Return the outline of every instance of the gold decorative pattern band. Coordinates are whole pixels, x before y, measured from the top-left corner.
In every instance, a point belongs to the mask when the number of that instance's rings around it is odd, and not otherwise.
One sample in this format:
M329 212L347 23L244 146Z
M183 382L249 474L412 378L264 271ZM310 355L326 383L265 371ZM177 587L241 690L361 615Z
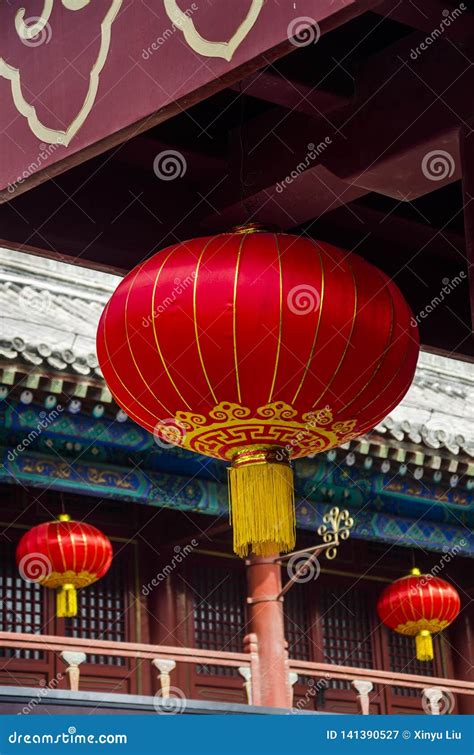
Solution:
M328 407L304 413L298 411L290 405L280 401L251 409L240 404L222 401L204 414L182 411L177 412L174 418L181 431L178 444L196 452L216 458L232 461L236 452L245 449L269 449L274 448L285 449L291 459L323 451L342 444L357 433L355 419L335 421L331 411ZM169 441L168 425L157 423L155 432Z

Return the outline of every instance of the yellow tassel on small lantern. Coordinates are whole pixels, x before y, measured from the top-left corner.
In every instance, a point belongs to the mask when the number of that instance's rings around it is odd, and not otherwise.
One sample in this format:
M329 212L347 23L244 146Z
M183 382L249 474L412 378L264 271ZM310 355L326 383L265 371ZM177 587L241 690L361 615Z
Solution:
M434 657L433 643L431 633L426 630L422 630L417 634L415 639L416 643L416 656L419 661L432 661Z
M73 584L67 583L58 588L56 596L57 616L60 618L68 618L76 616L78 608L77 603L77 591Z
M231 521L233 526L234 548L235 553L244 558L251 553L262 556L291 551L295 547L296 530L293 473L287 452L280 448L261 449L247 448L238 452L234 457L229 472L230 503Z

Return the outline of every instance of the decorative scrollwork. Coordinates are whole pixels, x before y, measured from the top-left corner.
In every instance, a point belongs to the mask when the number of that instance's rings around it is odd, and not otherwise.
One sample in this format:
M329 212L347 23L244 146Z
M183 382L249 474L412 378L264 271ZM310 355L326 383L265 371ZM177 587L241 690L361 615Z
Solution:
M341 510L337 507L333 507L323 517L323 524L320 525L316 533L322 537L324 544L332 544L325 551L326 558L330 560L334 559L337 554L337 549L341 541L347 540L350 535L350 531L354 524L354 520L347 509Z
M180 445L202 454L230 461L236 452L243 447L266 448L275 447L281 449L293 459L310 454L314 454L341 444L344 438L333 431L333 415L329 407L301 415L297 409L283 401L279 401L253 408L229 401L221 401L219 404L207 410L205 415L190 411L178 411L173 420L186 431ZM347 430L347 425L354 426L355 420L335 423Z
M99 44L98 54L90 70L87 93L73 120L65 127L61 129L46 125L40 118L34 99L22 82L22 71L9 63L0 54L0 76L10 81L13 102L18 112L27 119L28 125L37 138L46 144L60 145L67 147L89 116L96 99L101 74L108 57L110 48L112 27L124 0L110 0L110 4L101 22L98 36ZM40 17L25 18L26 9L20 8L15 17L15 29L20 39L32 46L37 46L33 39L43 34L48 41L52 32L48 24L54 5L53 0L44 0ZM90 4L90 0L61 0L63 7L70 11L78 11Z
M235 52L250 32L258 18L264 5L264 0L252 0L249 10L245 18L229 40L220 42L206 39L197 31L189 11L183 11L179 6L177 0L164 0L164 5L167 15L176 27L182 31L188 45L198 54L206 57L221 58L231 61Z

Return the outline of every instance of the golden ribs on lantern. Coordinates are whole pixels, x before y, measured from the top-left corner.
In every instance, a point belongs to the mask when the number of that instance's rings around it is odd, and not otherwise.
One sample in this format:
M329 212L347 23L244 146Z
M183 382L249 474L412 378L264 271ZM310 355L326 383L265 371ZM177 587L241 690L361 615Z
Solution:
M111 393L127 415L158 437L203 454L230 462L229 481L235 552L245 557L250 551L260 556L293 549L295 541L295 514L291 460L333 448L371 429L399 403L412 381L419 349L418 332L411 324L411 311L397 287L380 271L357 256L311 239L253 229L186 241L167 248L140 264L123 279L105 308L98 328L97 345L100 364Z
M19 542L16 551L16 561L21 575L25 580L39 583L45 587L57 590L57 617L72 617L77 615L77 590L90 585L105 575L109 569L112 561L112 547L109 539L101 531L89 524L71 520L67 514L61 514L57 520L40 524L25 533Z
M430 574L422 574L418 568L413 568L410 574L397 580L385 588L380 597L377 606L379 617L384 624L398 633L416 637L416 658L421 661L432 661L434 656L433 651L432 635L446 629L460 612L460 598L455 588L447 582Z

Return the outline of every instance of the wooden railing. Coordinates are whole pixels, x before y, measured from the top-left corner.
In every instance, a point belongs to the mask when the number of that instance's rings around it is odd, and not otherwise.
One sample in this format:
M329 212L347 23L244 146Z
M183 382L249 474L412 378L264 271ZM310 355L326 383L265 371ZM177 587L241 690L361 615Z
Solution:
M417 675L406 673L367 669L323 663L290 660L290 670L297 674L328 681L347 681L351 683L357 694L360 712L367 715L370 711L370 701L369 696L373 689L375 684L420 690L422 706L426 713L436 714L448 712L447 708L454 706L455 695L474 695L474 683L466 681L439 677Z
M244 652L239 653L172 646L82 639L56 636L0 632L0 648L58 653L65 663L71 690L78 691L80 687L80 665L85 662L88 654L148 660L158 672L158 691L164 699L169 695L171 675L177 663L197 664L236 668L244 679L243 684L249 704L259 705L261 700L258 644L256 635L246 635L244 642ZM367 669L290 659L287 663L288 671L288 685L290 689L300 676L308 677L320 681L339 680L351 682L362 714L369 714L369 696L375 684L420 689L423 709L428 713L440 713L446 697L453 700L455 695L474 695L474 683L459 680Z

